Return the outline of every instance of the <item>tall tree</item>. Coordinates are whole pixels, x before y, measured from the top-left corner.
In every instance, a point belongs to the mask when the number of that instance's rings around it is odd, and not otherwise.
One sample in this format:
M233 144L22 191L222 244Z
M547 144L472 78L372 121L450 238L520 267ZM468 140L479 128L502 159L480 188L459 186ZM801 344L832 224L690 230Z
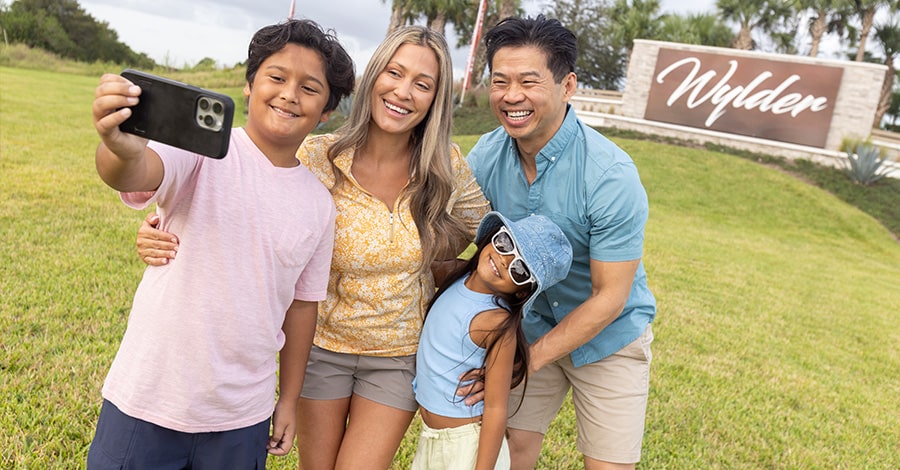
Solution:
M794 55L798 54L798 43L797 38L801 23L800 17L793 8L790 13L778 19L764 29L770 40L775 52L786 54Z
M843 0L838 3L838 8L831 17L827 25L827 33L836 35L843 45L847 39L851 47L855 45L858 37L859 31L855 21L856 15L856 9L854 0Z
M392 0L392 14L388 29L388 33L401 26L414 23L424 17L425 25L431 29L445 35L447 23L457 24L474 17L478 7L477 1L469 0ZM516 7L519 0L504 0L504 2L512 2Z
M887 129L895 132L899 130L897 126L897 119L900 118L900 91L895 90L892 94L891 103L887 113L891 117L890 124Z
M501 0L497 1L487 1L483 22L482 35L504 18L523 14L520 5L520 0ZM470 6L461 11L457 21L453 22L458 39L457 47L466 47L470 46L478 11L479 0L468 0ZM483 78L487 69L486 54L483 42L479 40L472 69L471 82L472 86L477 88L483 86Z
M894 67L895 60L900 53L900 19L896 16L892 16L890 20L883 24L876 26L874 37L878 40L883 57L883 64L888 67L882 87L879 103L877 107L873 123L873 127L880 127L882 119L890 107L892 98L895 79L897 72Z
M442 35L445 35L446 25L449 22L454 23L463 19L466 8L472 8L472 2L469 0L421 0L413 7L426 17L426 23L430 29L438 32Z
M30 47L43 49L61 56L73 59L77 58L78 45L71 40L64 30L57 18L42 10L31 10L24 8L21 2L16 2L7 10L0 11L0 23L8 40L13 43L22 43Z
M498 10L498 19L501 20L511 16L515 16L520 9L520 0L498 0L499 7Z
M865 52L867 41L873 27L876 13L881 6L888 4L887 0L854 0L856 11L861 23L860 36L859 34L858 48L855 61L860 62L865 60Z
M144 54L137 54L126 45L120 42L117 35L106 22L99 22L81 8L76 0L18 0L10 4L8 8L4 5L0 9L0 21L10 41L22 43L47 50L63 57L90 62L101 60L149 68L156 64Z
M391 10L392 12L387 31L389 33L398 28L412 23L418 15L417 11L413 13L415 0L391 0ZM381 0L384 3L388 0Z
M825 34L833 32L843 33L846 22L855 10L854 0L798 0L798 11L806 11L810 13L808 28L811 40L809 56L815 58L818 54L821 42Z
M792 18L794 13L793 0L717 0L716 5L718 10L725 19L738 24L739 30L732 44L735 49L750 50L755 46L752 36L753 29L759 29L768 33L776 26L783 23L787 18Z
M730 27L726 24L716 15L712 13L700 13L684 16L675 14L663 15L662 23L656 39L673 42L721 47L729 47L734 39L734 34Z
M611 18L610 24L618 45L624 47L624 54L626 58L630 57L634 39L656 39L663 23L659 0L616 0L610 12Z
M625 42L615 36L617 32L612 25L615 20L612 11L612 7L600 0L558 0L548 12L548 16L558 19L575 34L578 51L578 55L575 67L579 85L590 88L616 90L620 89L623 83L626 71L627 55Z

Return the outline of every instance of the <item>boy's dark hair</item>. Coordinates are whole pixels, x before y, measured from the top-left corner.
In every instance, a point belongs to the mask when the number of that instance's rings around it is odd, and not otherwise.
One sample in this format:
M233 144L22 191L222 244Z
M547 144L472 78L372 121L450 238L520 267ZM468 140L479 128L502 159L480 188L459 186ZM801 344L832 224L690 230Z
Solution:
M490 70L493 70L493 59L496 52L502 47L514 47L533 46L538 48L544 52L547 58L547 65L553 75L555 81L559 83L568 73L573 72L577 58L577 47L575 34L561 24L557 19L548 18L541 14L534 18L509 17L501 21L487 32L484 37L487 61Z
M245 76L248 84L252 84L256 74L263 61L283 48L290 43L299 45L318 52L323 59L329 90L329 97L323 112L327 112L336 109L341 100L353 91L355 84L355 72L352 60L331 30L326 31L316 22L306 19L291 19L280 23L263 27L255 33L249 45Z

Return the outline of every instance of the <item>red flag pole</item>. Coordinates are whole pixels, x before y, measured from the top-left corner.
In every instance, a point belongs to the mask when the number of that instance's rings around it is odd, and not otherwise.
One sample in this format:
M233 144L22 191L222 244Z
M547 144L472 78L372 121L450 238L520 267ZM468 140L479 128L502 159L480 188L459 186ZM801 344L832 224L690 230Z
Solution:
M470 78L474 64L476 52L479 41L484 18L487 0L480 0L476 22L472 37L471 45L466 67L460 96L459 105L461 106L464 101L465 93L470 83Z

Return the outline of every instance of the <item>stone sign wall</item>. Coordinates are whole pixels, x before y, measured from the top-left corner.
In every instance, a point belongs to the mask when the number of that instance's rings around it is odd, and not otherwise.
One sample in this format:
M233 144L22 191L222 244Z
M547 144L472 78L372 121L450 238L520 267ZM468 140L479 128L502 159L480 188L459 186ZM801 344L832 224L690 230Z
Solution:
M636 39L627 74L627 84L618 113L625 118L667 123L701 130L721 132L835 151L839 149L844 139L865 139L869 137L886 67L882 65L662 42Z

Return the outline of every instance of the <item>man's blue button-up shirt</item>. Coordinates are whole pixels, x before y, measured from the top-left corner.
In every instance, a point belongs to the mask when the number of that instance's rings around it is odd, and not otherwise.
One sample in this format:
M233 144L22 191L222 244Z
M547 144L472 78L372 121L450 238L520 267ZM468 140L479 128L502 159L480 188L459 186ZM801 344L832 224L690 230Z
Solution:
M514 221L536 213L546 215L563 229L573 246L573 262L568 278L541 293L522 323L530 343L546 333L591 295L590 260L613 262L634 260L642 257L644 229L648 216L648 201L634 162L624 151L593 129L583 124L570 106L562 126L536 157L537 177L529 185L519 159L516 143L501 127L481 137L467 157L478 183L494 209ZM586 344L571 353L575 367L600 360L616 352L640 336L655 316L656 302L648 287L644 266L639 264L629 298L620 316Z

